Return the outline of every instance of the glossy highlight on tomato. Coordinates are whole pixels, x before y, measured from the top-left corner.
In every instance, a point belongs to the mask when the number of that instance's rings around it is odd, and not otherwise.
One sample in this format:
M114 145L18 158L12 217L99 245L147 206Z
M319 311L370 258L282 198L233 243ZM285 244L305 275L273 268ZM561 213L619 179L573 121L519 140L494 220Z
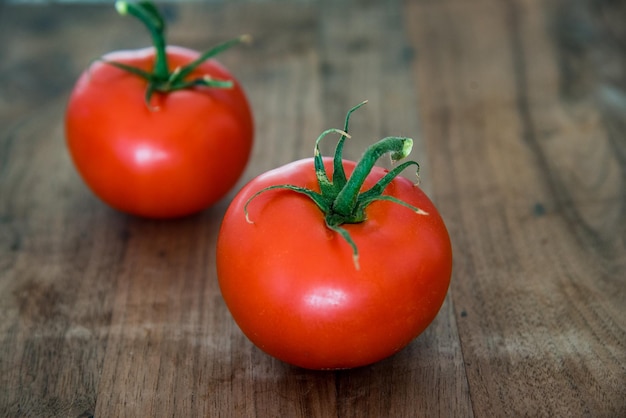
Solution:
M217 243L217 272L222 295L234 319L245 335L263 351L290 364L311 369L343 369L371 364L398 352L426 329L436 316L445 298L451 277L452 254L449 236L444 223L435 206L420 188L404 177L394 176L379 197L373 199L364 210L366 218L360 222L340 224L347 235L328 225L333 221L304 190L320 193L320 167L337 183L335 172L339 162L349 180L359 169L355 162L338 159L315 157L294 162L260 175L245 186L236 196L225 214ZM361 194L375 187L390 171L374 166L357 187Z

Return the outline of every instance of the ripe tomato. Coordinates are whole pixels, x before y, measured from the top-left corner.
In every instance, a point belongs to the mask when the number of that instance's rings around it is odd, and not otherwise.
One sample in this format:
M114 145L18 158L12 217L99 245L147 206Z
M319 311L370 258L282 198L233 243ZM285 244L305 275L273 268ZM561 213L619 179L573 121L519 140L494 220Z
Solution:
M177 86L154 87L149 81L121 66L135 69L148 75L160 66L164 77L168 77L201 57L201 53L180 47L165 46L163 39L160 47L110 53L89 67L79 78L69 99L65 121L67 145L76 167L84 180L96 195L115 208L136 215L155 218L178 217L199 211L209 206L225 195L240 177L248 161L253 141L253 122L250 108L242 87L225 68L213 59L207 59L193 66ZM218 85L220 79L232 83L229 87L210 87L202 83L208 80Z
M424 330L436 316L443 302L449 285L452 261L451 245L446 227L436 208L423 191L406 178L396 176L384 190L383 194L365 208L365 221L343 225L355 248L339 233L328 225L328 218L314 201L300 191L303 187L319 194L321 189L317 170L322 162L325 171L332 174L338 160L334 159L305 159L274 169L252 180L235 197L224 217L217 244L217 272L222 295L234 319L246 336L263 351L293 365L313 369L331 369L350 368L370 364L399 351ZM364 179L360 192L370 189L389 172L375 166ZM354 176L356 162L341 160L345 173ZM352 257L354 248L358 249L358 265ZM288 184L294 188L274 187ZM409 205L397 204L400 200Z

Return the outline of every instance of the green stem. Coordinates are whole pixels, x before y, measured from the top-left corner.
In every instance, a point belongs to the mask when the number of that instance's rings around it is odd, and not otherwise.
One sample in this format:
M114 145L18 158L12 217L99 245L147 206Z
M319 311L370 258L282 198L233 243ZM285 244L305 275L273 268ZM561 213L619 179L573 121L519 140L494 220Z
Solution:
M118 0L115 4L116 9L120 15L124 15L129 14L139 19L146 27L150 32L156 52L156 57L154 69L154 76L161 81L167 80L169 76L168 59L167 61L165 34L166 26L165 22L158 10L152 3L144 1L136 3L130 3L123 0Z
M359 222L363 219L354 219L355 212L361 187L377 161L381 156L388 153L392 152L392 160L396 161L405 157L411 152L413 140L409 138L393 137L388 137L376 143L368 148L355 168L353 173L339 193L334 201L332 208L335 214L345 218L345 222Z
M150 32L156 53L154 65L151 73L122 63L103 61L109 64L145 79L148 83L145 96L146 103L150 108L150 99L154 92L167 93L178 90L189 89L199 86L218 88L232 88L234 84L232 80L221 80L212 78L208 75L202 75L192 79L188 78L202 63L237 44L250 41L250 37L246 35L227 41L212 48L202 54L195 60L170 72L168 63L167 46L165 36L166 24L164 19L155 5L149 1L129 2L125 0L119 0L114 4L120 15L130 15L141 21Z
M314 168L320 192L289 184L275 185L262 189L249 198L244 207L244 213L249 223L248 207L252 200L262 193L272 190L281 189L291 190L309 197L325 215L325 222L327 227L341 236L352 247L354 266L359 270L358 251L356 244L346 229L340 226L347 223L359 223L366 220L365 211L366 207L375 201L386 201L398 204L412 210L417 214L428 215L426 212L393 196L382 194L387 186L404 170L411 166L415 166L419 172L419 164L413 161L409 161L397 166L380 179L376 184L366 191L360 191L376 162L382 155L390 153L394 162L407 156L411 151L413 142L410 138L398 137L387 137L368 147L349 179L345 177L344 161L341 156L345 139L351 137L347 134L348 124L351 113L367 102L363 102L350 110L346 117L344 130L330 129L323 132L317 139L315 143ZM319 142L329 134L334 132L342 135L335 150L333 181L328 177L319 148Z

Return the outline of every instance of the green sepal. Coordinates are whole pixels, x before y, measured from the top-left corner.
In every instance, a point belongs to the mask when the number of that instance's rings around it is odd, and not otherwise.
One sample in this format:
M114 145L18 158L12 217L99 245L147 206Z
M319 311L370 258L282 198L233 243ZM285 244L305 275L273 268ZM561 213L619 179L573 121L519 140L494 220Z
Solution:
M357 270L361 269L360 268L358 252L358 248L356 244L346 229L340 226L336 225L330 224L326 221L326 226L330 229L336 232L341 235L344 240L349 244L352 249L353 257L353 262Z
M328 196L335 193L335 186L328 176L319 147L321 140L331 133L339 133L343 139L350 136L346 132L336 129L329 129L321 133L315 142L314 157L314 166L318 182L322 195Z
M194 71L201 64L209 59L234 46L241 43L249 43L251 39L249 35L244 35L237 38L229 40L218 45L212 48L205 52L201 55L195 60L180 69L177 73L177 79L182 80Z
M126 64L114 61L110 61L103 58L99 60L107 64L115 67L124 71L131 73L140 77L148 81L149 82L153 82L153 74L149 72L136 67L131 66Z
M419 172L419 164L414 161L407 161L407 162L400 164L390 171L373 186L368 190L364 192L359 195L359 205L366 205L366 203L379 196L384 192L384 190L391 181L398 176L406 169L411 166L416 166L416 172Z
M273 190L280 189L284 189L293 191L304 195L308 197L323 211L329 210L327 202L323 199L322 195L312 190L297 186L286 184L282 185L278 185L270 186L261 190L257 192L247 200L244 206L244 214L248 223L253 223L249 218L248 207L252 200L261 194Z
M298 186L286 184L270 186L258 191L247 200L244 206L244 214L247 221L251 223L248 213L248 207L252 200L261 194L271 190L284 189L295 191L310 198L324 214L325 223L328 228L338 233L350 245L353 255L353 261L356 269L360 269L358 248L348 231L340 225L360 223L366 220L365 208L375 201L386 201L398 204L421 215L428 215L428 213L410 204L392 196L382 194L387 186L406 169L414 165L419 173L419 163L412 161L404 162L391 170L369 189L363 192L359 191L378 159L389 152L394 162L407 156L411 152L413 143L412 139L404 137L390 137L384 138L367 148L362 158L356 165L350 177L346 179L342 156L343 146L345 139L351 137L347 134L350 114L367 102L363 102L351 109L346 116L344 130L330 129L321 133L315 143L314 168L320 191L319 193L309 189ZM320 141L331 133L339 133L341 136L337 145L333 162L333 181L328 177L319 148Z
M336 146L333 164L333 182L334 186L338 191L345 186L347 180L343 164L343 149L346 138L351 138L348 134L350 117L352 113L367 103L368 101L366 100L351 108L347 113L344 124L344 129L345 135L341 136Z

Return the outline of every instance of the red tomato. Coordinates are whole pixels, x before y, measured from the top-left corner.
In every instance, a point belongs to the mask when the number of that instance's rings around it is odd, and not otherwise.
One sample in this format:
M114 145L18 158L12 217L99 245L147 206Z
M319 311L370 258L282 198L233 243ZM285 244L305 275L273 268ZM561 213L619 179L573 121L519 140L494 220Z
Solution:
M313 369L333 369L350 368L370 364L398 352L417 336L433 321L443 302L449 285L452 261L451 246L447 230L437 210L422 190L406 178L397 177L386 187L384 195L395 197L426 212L422 215L391 201L374 201L365 210L367 219L359 224L343 224L359 250L359 269L355 266L350 245L338 233L326 227L324 214L310 198L290 190L269 190L250 200L254 194L272 185L289 184L319 191L313 159L304 159L268 172L254 179L239 192L225 214L217 245L217 272L223 297L234 319L246 336L263 351L293 365ZM368 189L388 172L375 166L365 180L362 190ZM356 163L343 160L346 174L352 173ZM326 170L332 174L332 160L323 159ZM247 221L244 211L249 199L248 212L251 223Z
M72 158L83 179L96 195L115 208L136 215L155 218L179 217L202 210L224 196L238 180L248 161L253 141L253 121L249 104L241 86L225 68L213 59L204 60L178 83L210 79L232 81L232 87L226 88L192 85L170 91L155 91L147 104L148 80L118 67L120 63L148 74L159 73L165 81L178 68L184 67L201 56L199 52L179 47L165 46L163 35L165 25L156 9L148 4L128 4L118 1L125 14L131 12L138 16L149 16L147 26L156 25L152 30L163 55L157 65L157 48L113 52L91 65L80 77L69 99L65 122L67 144Z

